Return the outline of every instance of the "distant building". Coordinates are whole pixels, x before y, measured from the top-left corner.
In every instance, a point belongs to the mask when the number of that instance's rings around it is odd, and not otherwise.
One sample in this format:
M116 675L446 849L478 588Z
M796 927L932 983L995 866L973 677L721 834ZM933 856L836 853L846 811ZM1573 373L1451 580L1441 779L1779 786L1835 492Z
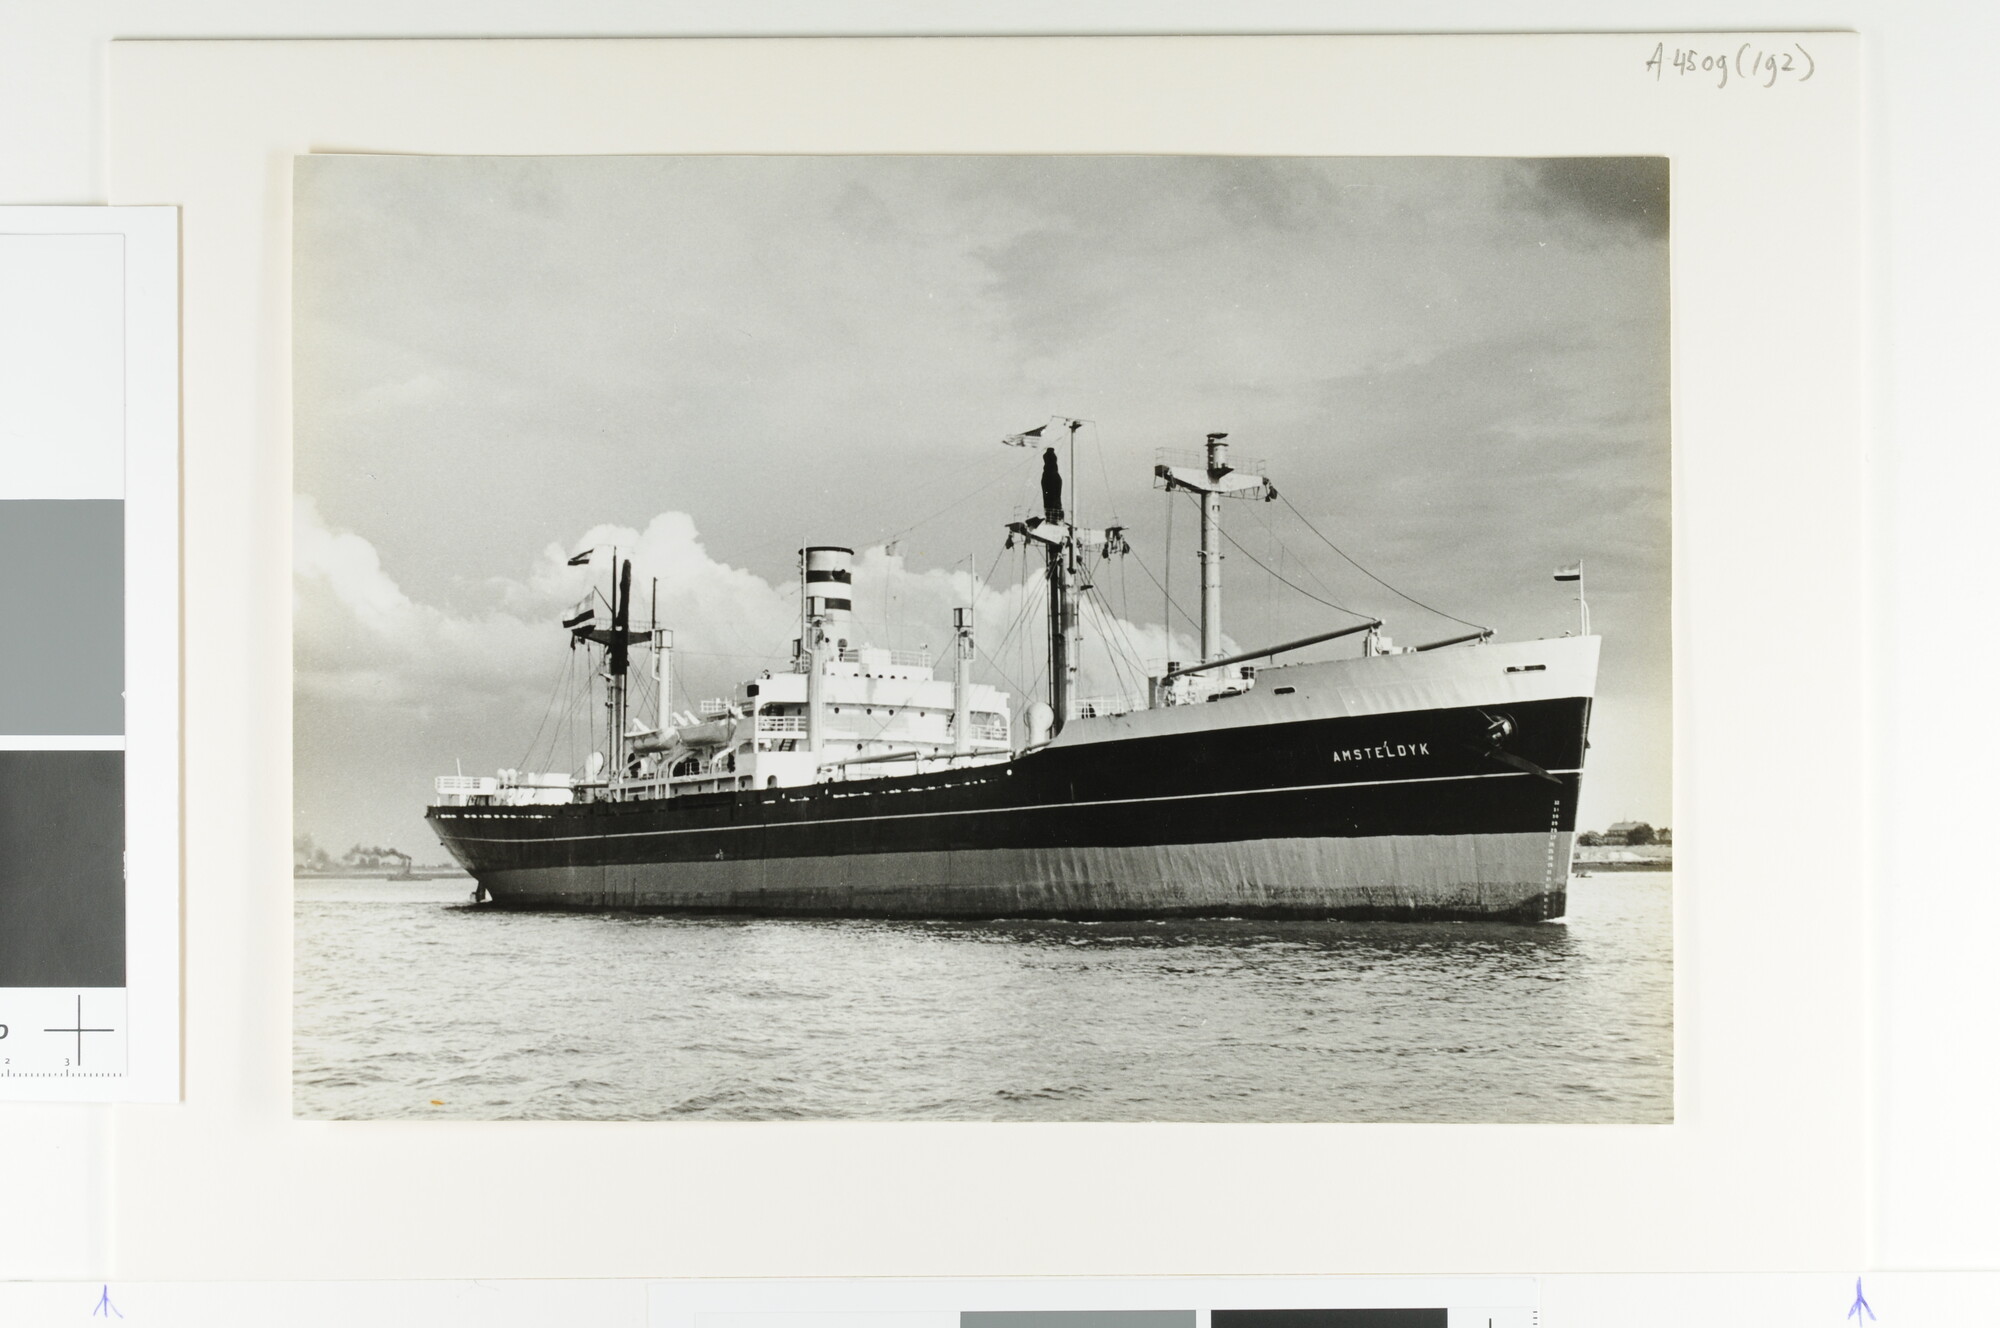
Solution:
M1645 844L1655 842L1655 833L1651 826L1643 822L1621 821L1611 825L1604 834L1602 842L1609 844Z

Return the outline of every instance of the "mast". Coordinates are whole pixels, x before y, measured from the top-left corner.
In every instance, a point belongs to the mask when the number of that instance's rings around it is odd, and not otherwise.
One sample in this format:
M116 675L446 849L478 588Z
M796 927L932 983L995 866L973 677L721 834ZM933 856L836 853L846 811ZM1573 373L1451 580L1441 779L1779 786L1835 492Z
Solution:
M653 727L656 738L665 735L669 713L669 696L671 688L672 668L669 652L672 646L672 632L660 626L657 611L657 578L652 578L651 643L653 655L653 679L655 683L656 701Z
M1201 657L1206 663L1221 657L1221 493L1210 488L1202 493L1203 514L1199 554L1201 569ZM1213 479L1227 473L1227 444L1225 434L1209 434L1206 443L1208 475Z
M613 664L614 650L611 638L616 634L618 551L613 545L609 571L609 587L605 597L610 616L609 633L601 640L593 633L592 638L605 646L603 677L604 684L605 732L605 767L602 772L608 793L615 783L619 768L615 759L618 729L617 712L618 707L617 692L622 683L614 678Z
M622 778L625 766L627 714L627 677L629 670L629 628L632 567L628 559L621 564L614 597L611 640L608 651L607 685L612 733L608 750L611 760L607 784L614 785Z
M1049 704L1053 713L1052 736L1060 731L1071 716L1078 663L1079 610L1078 581L1085 553L1101 549L1107 557L1128 551L1120 525L1100 530L1078 530L1067 521L1062 496L1062 473L1053 444L1044 451L1042 481L1044 515L1008 524L1008 548L1018 539L1042 545L1045 554L1048 595Z
M801 645L802 658L806 671L807 714L806 721L808 749L814 759L816 769L823 745L824 710L822 657L826 641L823 617L809 609Z
M1221 548L1221 501L1224 497L1271 500L1278 495L1266 477L1237 470L1228 461L1227 433L1210 433L1206 439L1205 465L1201 469L1162 462L1155 466L1156 479L1170 492L1177 489L1201 495L1202 521L1199 556L1201 567L1201 658L1207 663L1222 657Z
M955 642L954 705L953 720L954 754L964 754L972 751L972 736L970 730L970 707L971 667L974 656L973 611L972 607L954 607Z
M1054 446L1044 451L1042 485L1044 505L1044 527L1057 537L1043 540L1046 561L1050 705L1053 713L1052 734L1059 734L1070 715L1074 680L1077 613L1073 597L1074 537L1065 520L1062 493L1062 474Z

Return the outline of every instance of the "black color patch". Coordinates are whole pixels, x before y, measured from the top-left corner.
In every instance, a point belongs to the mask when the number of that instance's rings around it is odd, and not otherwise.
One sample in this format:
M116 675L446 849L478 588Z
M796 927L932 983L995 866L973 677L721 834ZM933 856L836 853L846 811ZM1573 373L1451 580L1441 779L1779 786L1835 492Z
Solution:
M1445 1308L1397 1308L1294 1309L1274 1310L1216 1310L1211 1313L1212 1328L1447 1328L1448 1314Z
M124 752L114 751L0 751L0 986L51 987L118 987L125 983L124 822Z

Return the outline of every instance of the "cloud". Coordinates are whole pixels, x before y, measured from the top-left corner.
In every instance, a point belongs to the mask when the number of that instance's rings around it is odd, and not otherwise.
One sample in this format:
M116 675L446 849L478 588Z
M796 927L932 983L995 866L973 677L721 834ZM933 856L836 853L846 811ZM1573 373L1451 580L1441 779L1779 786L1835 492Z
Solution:
M1536 207L1546 214L1572 213L1650 239L1666 236L1669 217L1669 163L1665 157L1621 157L1617 158L1562 158L1539 161L1531 165Z
M1056 413L1087 418L1071 483L1088 521L1126 524L1136 555L1098 580L1122 624L1085 617L1085 693L1122 690L1105 647L1115 639L1148 664L1193 654L1184 617L1170 640L1152 568L1193 608L1191 529L1146 488L1155 446L1194 447L1207 429L1226 429L1326 535L1408 593L1516 637L1564 630L1571 613L1547 576L1555 562L1590 558L1595 618L1608 634L1601 712L1642 691L1666 713L1669 610L1666 169L1662 160L1079 158L383 158L331 155L299 165L294 483L320 500L300 526L300 816L323 837L386 837L455 754L474 770L518 763L573 666L560 615L609 569L565 566L576 549L616 544L676 635L680 703L720 694L761 667L783 667L798 626L791 548L816 539L860 546L903 535L899 556L865 547L857 565L863 636L896 649L947 645L951 613L999 552L1001 522L1034 499L1034 456L1014 474L994 439ZM1387 616L1399 641L1457 630L1367 581L1277 508L1230 510L1226 619L1247 643L1286 638L1336 617L1259 572L1249 551L1315 595ZM977 590L981 677L1021 695L1041 689L1041 614L1033 559L1012 553ZM1618 808L1657 822L1671 792L1664 733Z
M295 509L295 669L301 715L300 757L309 761L324 731L380 727L384 742L464 742L463 736L431 733L445 720L516 742L528 742L538 712L547 716L552 678L583 682L559 622L584 597L608 597L615 567L633 566L634 621L658 620L675 631L676 709L726 693L761 668L785 668L798 627L798 588L725 563L710 554L692 517L675 510L658 514L643 528L595 525L567 543L550 543L513 574L490 577L480 589L491 602L471 613L418 602L402 589L367 538L328 525L311 496L299 496ZM1037 559L1023 559L1020 579L995 585L963 569L911 569L904 556L878 545L858 551L855 561L853 644L928 649L945 659L955 606L975 606L983 655L974 676L1013 691L1017 709L1041 689L1041 622L1045 607ZM1194 659L1195 642L1155 624L1129 621L1094 602L1084 613L1085 646L1078 694L1109 695L1143 690L1145 673L1167 658ZM569 558L590 549L591 563L571 567Z
M378 635L394 635L416 608L382 569L375 547L356 533L330 531L320 519L315 500L302 494L295 499L294 570L300 589L295 592L295 610L300 606L305 587L320 587L364 629Z

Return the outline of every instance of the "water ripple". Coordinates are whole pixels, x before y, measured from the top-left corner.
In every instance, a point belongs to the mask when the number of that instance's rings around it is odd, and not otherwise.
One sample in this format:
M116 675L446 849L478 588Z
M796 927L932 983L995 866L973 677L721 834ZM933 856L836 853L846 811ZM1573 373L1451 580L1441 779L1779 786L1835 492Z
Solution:
M1083 924L1019 920L985 924L506 913L467 907L463 882L393 887L381 882L302 882L296 896L294 1109L302 1117L508 1119L828 1119L1663 1122L1672 1119L1671 878L1632 872L1573 882L1567 922L1540 926L1192 920Z

